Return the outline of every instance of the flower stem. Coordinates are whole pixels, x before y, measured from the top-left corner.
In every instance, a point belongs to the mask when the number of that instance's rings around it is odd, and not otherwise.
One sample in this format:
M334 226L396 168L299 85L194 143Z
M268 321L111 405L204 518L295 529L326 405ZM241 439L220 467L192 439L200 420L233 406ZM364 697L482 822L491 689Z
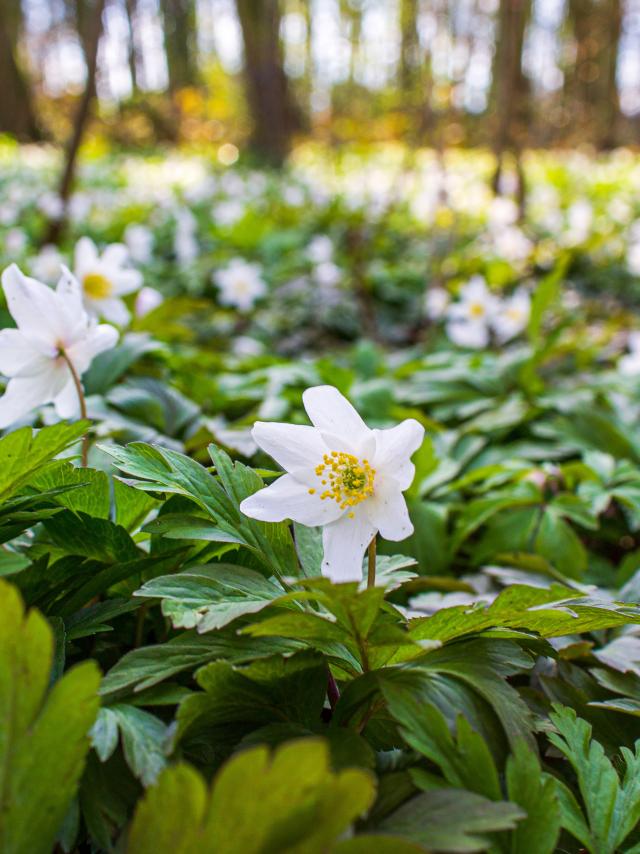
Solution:
M78 374L72 362L63 348L60 352L60 354L68 366L77 394L79 403L81 418L87 420L87 413L86 402L83 388ZM86 432L82 439L81 462L81 467L87 467L89 444L89 436Z
M376 535L373 536L368 548L368 566L367 585L367 589L373 588L375 586L376 564Z

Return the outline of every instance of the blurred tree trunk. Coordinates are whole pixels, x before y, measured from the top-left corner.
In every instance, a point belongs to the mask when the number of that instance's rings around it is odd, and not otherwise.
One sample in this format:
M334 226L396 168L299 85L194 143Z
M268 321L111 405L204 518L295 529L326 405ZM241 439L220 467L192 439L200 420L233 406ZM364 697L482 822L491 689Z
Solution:
M565 99L575 129L581 137L591 136L592 141L600 147L609 148L615 146L620 113L616 77L618 46L622 25L622 9L621 0L569 0L568 13L575 43L575 62L565 75Z
M400 86L406 97L413 99L416 93L420 66L420 49L417 26L418 10L418 0L400 0L400 29L401 35L399 80Z
M77 167L77 160L81 144L91 116L91 112L96 93L96 84L99 44L103 28L103 14L106 0L81 0L76 8L81 9L83 41L86 60L86 75L85 87L74 117L73 130L66 148L64 166L58 190L58 194L63 203L63 215L50 223L43 244L55 244L59 241L66 226L67 216L67 203L72 191Z
M128 64L131 77L132 90L134 94L139 90L139 84L137 66L137 0L125 0L125 6L129 28Z
M19 43L23 30L22 8L19 0L0 0L0 132L10 133L22 141L37 141L43 137L35 114L27 75L21 67L19 55Z
M529 85L522 69L522 53L526 26L530 11L531 0L500 0L496 39L496 46L493 73L493 101L496 125L492 141L492 145L496 159L496 170L493 181L494 191L499 193L505 153L510 151L515 159L518 176L518 197L521 213L524 209L525 195L524 178L521 165L520 155L528 137L530 120L529 97Z
M169 87L171 92L175 92L182 88L197 85L198 81L198 69L195 0L160 0L164 23L164 34L169 80Z
M300 126L300 118L294 103L283 66L279 34L281 17L278 0L235 0L243 36L245 63L244 73L247 98L253 122L251 146L256 155L277 168L282 165L290 148L292 132Z

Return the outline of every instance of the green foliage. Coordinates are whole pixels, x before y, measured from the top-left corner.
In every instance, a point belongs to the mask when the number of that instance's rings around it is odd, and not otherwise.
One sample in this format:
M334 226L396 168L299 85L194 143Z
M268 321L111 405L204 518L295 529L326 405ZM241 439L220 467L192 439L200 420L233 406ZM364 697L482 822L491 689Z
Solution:
M77 787L89 746L88 733L98 711L99 671L93 662L84 662L71 670L48 690L54 654L53 633L44 618L36 611L25 612L17 590L0 580L0 740L0 848L8 854L50 852Z
M327 749L321 741L307 740L286 744L270 756L268 749L260 747L245 751L228 762L216 776L210 793L202 779L190 766L180 765L163 772L156 787L150 789L138 807L128 839L128 851L137 853L169 854L178 851L182 854L263 854L281 852L320 854L357 818L370 807L375 792L374 781L368 773L355 769L332 773L329 767Z

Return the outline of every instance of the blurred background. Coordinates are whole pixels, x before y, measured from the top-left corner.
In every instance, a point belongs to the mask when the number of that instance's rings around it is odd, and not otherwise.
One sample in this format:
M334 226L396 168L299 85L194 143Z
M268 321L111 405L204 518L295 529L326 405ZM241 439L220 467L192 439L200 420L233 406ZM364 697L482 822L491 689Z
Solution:
M640 0L0 0L0 131L24 141L66 141L91 119L93 134L123 148L146 148L165 142L216 145L222 162L233 162L241 151L264 163L280 165L296 141L315 139L332 146L399 140L413 147L484 146L517 154L527 147L581 147L588 152L636 143L640 130Z

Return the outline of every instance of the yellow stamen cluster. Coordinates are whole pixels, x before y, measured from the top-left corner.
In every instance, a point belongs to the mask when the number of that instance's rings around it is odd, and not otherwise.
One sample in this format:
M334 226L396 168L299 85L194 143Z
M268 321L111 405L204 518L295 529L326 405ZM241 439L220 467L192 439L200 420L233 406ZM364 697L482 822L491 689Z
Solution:
M343 510L355 506L373 494L376 470L372 469L367 459L360 459L354 455L343 452L332 451L330 455L325 453L322 463L315 468L315 473L320 479L322 485L328 487L319 495L322 500L331 499L335 500ZM309 489L310 494L314 494L315 490Z
M99 273L87 273L83 278L82 282L84 290L88 297L95 299L103 299L109 297L113 288L112 284L108 278Z
M480 303L471 303L469 310L472 317L480 317L484 316L485 312L485 307Z

